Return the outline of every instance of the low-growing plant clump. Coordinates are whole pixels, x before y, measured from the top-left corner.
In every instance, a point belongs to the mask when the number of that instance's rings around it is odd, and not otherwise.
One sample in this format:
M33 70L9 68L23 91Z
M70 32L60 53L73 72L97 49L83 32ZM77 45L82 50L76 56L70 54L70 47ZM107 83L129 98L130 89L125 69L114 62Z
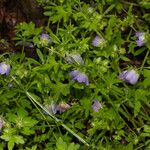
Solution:
M146 150L150 149L150 100L150 88L150 35L149 31L150 23L150 2L145 0L133 0L132 2L124 0L96 0L92 1L84 0L36 0L44 8L44 15L48 17L47 25L43 26L37 28L33 22L22 22L16 26L16 35L14 41L17 47L20 47L20 52L9 53L7 52L0 55L0 93L1 97L0 122L0 150L6 149L11 150L82 150L86 149L93 150ZM34 51L34 55L27 57L26 52L28 50Z

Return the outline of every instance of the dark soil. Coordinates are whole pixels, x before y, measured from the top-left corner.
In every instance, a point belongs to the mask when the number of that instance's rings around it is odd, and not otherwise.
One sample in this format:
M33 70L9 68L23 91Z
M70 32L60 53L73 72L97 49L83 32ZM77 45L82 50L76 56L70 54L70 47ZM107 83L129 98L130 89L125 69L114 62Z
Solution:
M11 52L17 51L18 48L16 47L13 41L13 39L15 35L15 27L18 23L23 22L30 22L30 21L34 22L37 27L42 26L44 25L47 20L47 18L43 15L43 11L41 7L39 6L38 5L35 0L0 0L0 53L3 53L9 51L13 51Z

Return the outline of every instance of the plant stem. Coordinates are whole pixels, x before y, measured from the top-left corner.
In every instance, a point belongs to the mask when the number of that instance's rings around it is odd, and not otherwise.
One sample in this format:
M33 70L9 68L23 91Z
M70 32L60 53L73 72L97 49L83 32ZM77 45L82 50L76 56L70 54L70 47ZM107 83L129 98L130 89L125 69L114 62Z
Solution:
M30 99L33 104L37 109L44 119L50 128L51 128L51 127L45 116L43 114L35 102L31 99Z

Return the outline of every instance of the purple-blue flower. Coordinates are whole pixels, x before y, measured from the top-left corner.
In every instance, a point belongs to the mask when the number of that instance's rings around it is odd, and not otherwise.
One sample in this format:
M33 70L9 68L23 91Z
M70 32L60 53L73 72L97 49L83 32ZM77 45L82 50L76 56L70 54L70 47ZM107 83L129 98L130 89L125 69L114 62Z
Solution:
M9 75L10 71L10 65L7 64L3 62L1 63L0 64L0 74L2 75L7 74L5 75Z
M69 74L74 82L75 80L79 82L80 83L84 83L88 86L89 85L89 81L87 76L83 73L79 72L81 71L76 70L72 71L69 73Z
M92 44L92 45L96 47L100 47L100 45L104 43L104 39L102 37L98 36L97 36L93 39Z
M42 33L41 36L41 43L43 46L47 46L48 44L52 43L52 41L49 35L45 33Z
M137 45L137 46L141 47L142 46L146 43L145 34L144 32L137 32L135 36L139 39L136 41Z
M84 62L80 54L71 54L71 55L66 57L66 59L69 63L73 63L74 61L80 64L81 65L85 64L84 63Z
M119 74L119 78L133 85L137 83L139 76L139 74L134 70L127 70L123 71L123 72Z
M94 100L92 106L93 110L96 112L98 112L101 107L102 109L102 106L101 104L98 100Z

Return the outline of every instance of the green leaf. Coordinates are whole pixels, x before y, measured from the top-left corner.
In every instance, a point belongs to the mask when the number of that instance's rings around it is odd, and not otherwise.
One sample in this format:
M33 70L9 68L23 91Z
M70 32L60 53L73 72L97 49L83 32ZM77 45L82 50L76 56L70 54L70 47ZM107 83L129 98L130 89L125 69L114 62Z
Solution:
M146 125L144 125L144 132L150 133L150 126Z
M67 96L70 92L70 85L68 84L64 84L60 82L56 83L58 84L53 84L49 85L50 87L53 91L52 93L53 95L54 100L56 100L57 101L60 97L62 95Z
M133 150L133 145L134 144L130 143L128 145L122 148L122 150Z
M36 49L38 55L42 63L43 65L44 63L44 57L42 53L39 49Z
M53 42L57 44L60 44L61 42L59 38L48 28L47 30L50 32L50 36Z
M149 79L150 75L150 70L148 69L144 69L143 72L144 77L148 77Z
M80 102L85 111L85 115L87 118L91 109L91 100L87 98L83 98L85 99L81 99Z
M24 150L37 150L37 145L33 145L35 146L32 146L32 148L28 148L28 147Z
M14 147L15 143L15 139L12 138L8 143L8 150L12 150Z
M27 58L28 62L28 64L33 65L31 64L41 65L39 62L32 58Z
M137 56L144 52L145 48L142 48L138 49L138 50L134 52L134 56Z
M143 1L140 3L144 8L149 9L150 9L150 2L149 2L146 0L144 1Z
M78 144L70 143L70 144L63 141L64 140L60 137L57 141L56 146L56 150L78 150L80 146Z
M127 57L123 56L121 56L121 59L124 61L129 61L131 60Z
M150 14L146 13L147 14L144 14L143 18L150 23Z
M67 144L63 141L61 137L57 140L56 146L56 150L67 150Z
M140 101L139 100L135 100L134 103L134 116L136 117L140 111L141 106L142 106Z
M3 135L1 136L1 140L2 139L6 141L10 141L11 139L12 137L13 139L14 134L15 136L16 130L15 128L8 128L7 130L7 128L3 130Z
M17 144L24 144L24 140L22 136L18 135L15 135L14 137L16 145Z
M73 143L71 143L68 148L68 150L78 150L80 146L76 144L76 145Z

